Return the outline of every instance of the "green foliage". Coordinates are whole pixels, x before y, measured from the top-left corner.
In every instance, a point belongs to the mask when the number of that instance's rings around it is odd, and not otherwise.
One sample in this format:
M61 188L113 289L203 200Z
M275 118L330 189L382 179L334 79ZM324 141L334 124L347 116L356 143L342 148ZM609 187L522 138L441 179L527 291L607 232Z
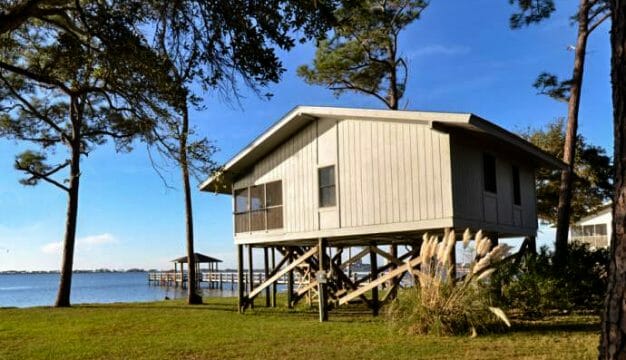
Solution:
M515 29L532 24L541 22L541 21L550 17L552 13L556 10L554 0L509 0L509 4L515 4L518 8L518 12L511 15L510 20L510 27Z
M295 45L297 40L304 41L313 37L319 37L327 30L334 19L333 10L336 6L336 0L315 1L303 0L292 1L280 0L263 1L239 0L226 3L210 1L186 0L185 1L165 2L155 7L155 46L168 57L178 71L180 79L184 82L197 81L206 89L220 88L229 91L236 90L236 81L240 79L253 88L265 86L278 81L284 69L280 60L276 54L277 49L289 50Z
M319 41L315 57L312 66L303 65L298 68L298 75L310 84L327 86L338 96L347 91L355 91L376 97L392 109L397 109L399 101L404 94L407 78L407 64L398 52L398 35L407 26L420 17L429 3L422 0L399 0L391 1L366 0L353 2L344 2L343 6L336 11L338 20L329 39Z
M568 80L560 81L556 75L545 72L542 72L537 78L533 85L539 92L541 94L546 95L558 101L567 102L569 101L572 81Z
M169 66L175 82L183 91L184 96L176 105L176 113L157 125L148 139L165 158L183 167L183 173L190 172L198 178L214 172L217 167L211 157L218 148L206 138L196 139L193 127L189 123L189 106L199 106L202 97L192 92L192 84L198 84L205 90L220 91L224 99L238 98L237 82L242 81L258 93L261 88L278 81L284 69L276 53L276 49L289 50L295 45L297 35L301 41L322 34L327 30L332 19L333 1L289 1L281 0L260 2L244 0L231 2L226 5L221 2L186 0L160 4L154 8L153 18L155 25L153 46Z
M417 275L419 286L402 291L389 308L388 313L391 323L403 333L415 334L451 335L484 333L501 328L501 322L510 326L509 320L501 309L492 306L488 290L484 283L494 271L493 266L501 260L508 250L507 245L499 245L493 248L489 239L482 237L482 232L478 232L475 239L476 257L471 263L468 274L461 280L455 279L451 272L451 252L456 243L454 231L447 238L439 242L437 238L425 235L420 252L421 263ZM464 246L469 246L470 234L467 230L464 235Z
M612 180L613 167L610 159L603 148L588 144L583 136L578 136L576 144L576 158L574 164L574 177L570 221L574 222L598 209L611 199L613 189ZM537 210L539 218L550 223L556 223L557 217L558 198L561 176L560 170L540 169L536 172L537 200ZM565 139L565 125L561 118L550 123L543 129L525 131L521 136L548 153L557 158L562 158Z
M544 247L537 255L529 254L525 255L518 264L511 262L500 265L494 275L494 283L502 284L499 301L501 305L511 310L519 310L526 317L543 317L552 311L591 310L598 311L602 308L607 284L606 275L608 264L608 251L604 249L591 250L587 244L569 243L567 261L561 269L557 271L553 263L554 255Z
M40 148L40 152L51 152L62 146L79 150L83 156L108 139L114 139L118 150L129 150L134 137L149 132L157 121L168 112L167 108L178 95L157 54L149 48L135 28L139 22L138 18L128 18L127 11L132 10L137 17L141 9L126 4L109 6L98 3L90 3L67 13L64 20L68 25L63 27L28 19L12 31L0 35L0 104L3 114L0 120L0 136L32 143ZM41 163L36 166L16 166L31 176L22 182L36 185L38 179L45 180L62 168L70 158L51 165ZM18 164L25 165L24 161L33 151L18 156Z
M48 173L51 169L51 167L45 164L46 158L44 154L27 150L21 153L17 158L15 162L15 168L19 170L23 170L32 173L42 173L40 174ZM37 185L39 178L35 177L25 179L21 179L20 183L24 185Z

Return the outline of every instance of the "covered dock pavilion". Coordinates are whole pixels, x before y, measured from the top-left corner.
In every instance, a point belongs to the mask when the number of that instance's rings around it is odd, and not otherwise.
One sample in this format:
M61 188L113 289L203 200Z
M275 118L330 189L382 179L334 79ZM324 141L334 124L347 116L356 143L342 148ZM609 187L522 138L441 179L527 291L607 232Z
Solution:
M185 266L188 262L188 256L182 256L171 261L174 265L173 273L171 272L161 272L151 273L149 276L149 282L158 282L159 284L179 286L185 287L188 280L188 273L185 272ZM195 265L196 269L197 283L204 281L203 271L209 274L219 273L219 264L222 260L200 253L194 253ZM209 287L212 288L214 284L209 275L208 278ZM201 269L201 264L207 264L206 269Z

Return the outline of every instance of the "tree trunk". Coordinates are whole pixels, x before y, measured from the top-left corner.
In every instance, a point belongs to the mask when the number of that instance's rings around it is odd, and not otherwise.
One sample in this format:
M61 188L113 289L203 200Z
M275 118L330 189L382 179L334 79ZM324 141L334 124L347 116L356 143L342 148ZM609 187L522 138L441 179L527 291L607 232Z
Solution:
M398 68L396 54L396 49L394 41L390 40L388 51L389 51L390 55L389 59L390 81L388 96L388 105L389 109L394 110L398 110L399 104L399 94L397 74Z
M71 153L70 172L68 191L68 201L66 217L66 223L62 259L62 263L59 286L56 300L55 307L70 307L70 298L76 233L78 209L79 183L80 181L80 162L81 132L80 134L82 112L80 106L76 97L72 97L70 107L70 118L72 125L72 138L69 145Z
M194 239L193 222L192 205L191 190L189 176L189 170L187 156L187 138L189 130L189 126L188 109L186 104L183 109L183 117L182 130L180 136L180 164L182 172L185 206L186 232L186 242L188 262L188 304L202 304L202 297L197 293L196 270L196 263L194 253Z
M578 33L575 54L570 96L568 103L568 114L564 147L563 160L567 165L567 169L562 171L557 215L557 224L555 244L555 262L558 266L562 266L567 256L567 249L570 219L570 215L576 144L577 140L578 117L579 111L585 61L587 41L589 33L589 26L588 21L591 4L589 0L580 0L578 19Z
M612 17L611 40L612 53L611 68L611 74L613 97L614 137L615 192L613 206L613 230L610 248L611 254L608 273L608 290L603 317L599 359L622 359L626 358L626 247L626 0L611 0Z

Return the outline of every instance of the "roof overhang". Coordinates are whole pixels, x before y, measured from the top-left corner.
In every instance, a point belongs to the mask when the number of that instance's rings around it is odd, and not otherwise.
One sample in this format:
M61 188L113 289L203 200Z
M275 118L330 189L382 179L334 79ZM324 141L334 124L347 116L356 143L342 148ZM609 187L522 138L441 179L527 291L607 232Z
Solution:
M457 129L466 132L480 133L507 146L514 150L522 153L538 167L558 169L566 169L566 164L528 141L513 133L480 117L470 113L468 118L461 121L450 120L441 122L436 122L432 123L433 127L443 131L450 131L446 129Z
M345 119L358 119L388 121L402 121L419 122L427 124L442 131L452 128L480 132L504 142L527 154L535 160L542 166L553 168L564 168L565 164L522 138L488 121L470 113L457 113L435 112L380 110L351 108L297 106L270 127L231 159L217 172L211 176L200 185L200 190L224 194L232 194L232 185L237 178L274 149L291 137L306 125L318 118Z

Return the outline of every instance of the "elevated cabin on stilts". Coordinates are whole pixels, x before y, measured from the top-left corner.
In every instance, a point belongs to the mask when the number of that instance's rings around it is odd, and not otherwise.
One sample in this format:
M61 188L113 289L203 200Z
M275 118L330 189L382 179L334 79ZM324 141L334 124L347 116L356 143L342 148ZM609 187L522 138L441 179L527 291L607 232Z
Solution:
M358 300L365 301L376 315L382 302L393 297L403 274L419 264L419 247L423 233L442 234L450 230L481 229L493 238L522 237L534 239L537 230L536 201L534 174L538 167L563 168L561 162L519 137L473 114L382 110L301 106L292 110L228 162L220 173L206 180L200 190L233 195L234 238L237 248L239 278L243 278L244 246L248 247L248 270L252 271L253 248L264 251L266 281L258 284L252 282L239 290L240 311L254 304L254 298L265 291L266 305L275 304L276 280L286 273L291 280L295 271L309 274L311 281L295 290L293 280L287 282L288 305L292 306L312 290L316 290L322 322L328 318L328 307ZM349 275L349 265L369 256L370 274L360 279ZM380 291L384 283L387 287L384 294Z

